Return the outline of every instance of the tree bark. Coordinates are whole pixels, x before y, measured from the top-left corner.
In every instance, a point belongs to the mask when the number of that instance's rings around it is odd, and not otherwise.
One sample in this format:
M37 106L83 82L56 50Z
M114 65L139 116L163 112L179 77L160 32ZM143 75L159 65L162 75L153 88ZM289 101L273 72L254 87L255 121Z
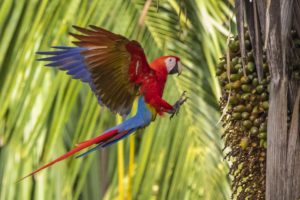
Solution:
M289 135L288 147L287 162L287 178L286 191L288 199L299 199L300 197L300 152L300 146L299 125L299 109L300 89L297 90L297 95L293 109L291 125Z
M300 65L300 50L297 52L291 44L291 32L292 28L296 30L300 37L300 0L253 0L257 8L257 12L254 6L254 14L251 8L253 5L246 0L246 19L249 25L248 30L253 33L258 30L261 38L260 41L264 41L266 49L268 62L271 76L268 119L267 142L268 143L267 150L266 195L266 200L296 200L300 199L300 138L299 117L300 87L299 79L293 78L294 63ZM253 24L254 20L260 21L255 27ZM254 43L252 38L251 41L252 45L259 45L259 42ZM237 0L239 3L244 0ZM300 71L299 66L296 70ZM260 26L260 30L256 29Z
M297 200L300 196L300 173L299 158L300 154L299 131L299 92L294 102L289 101L291 93L297 93L298 89L296 91L287 90L292 81L288 73L288 66L292 64L290 52L290 46L289 44L292 21L292 7L293 1L273 0L267 5L266 20L267 31L266 29L268 62L271 71L270 104L268 120L268 137L267 160L266 200L280 199L285 200ZM288 107L292 108L293 113L290 127L288 131Z
M268 7L269 11L267 18L268 29L267 31L268 35L266 35L267 39L267 48L268 62L271 76L270 91L270 104L268 118L268 131L267 144L268 142L267 152L266 199L284 199L285 193L286 162L287 148L287 106L287 79L285 71L283 68L281 39L281 26L280 9L280 0L276 0L271 2L270 6Z

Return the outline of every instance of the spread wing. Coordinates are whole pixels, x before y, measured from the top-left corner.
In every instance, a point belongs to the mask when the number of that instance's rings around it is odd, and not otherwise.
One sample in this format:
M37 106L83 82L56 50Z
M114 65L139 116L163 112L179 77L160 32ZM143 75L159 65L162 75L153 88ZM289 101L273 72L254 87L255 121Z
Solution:
M74 26L74 28L82 34L82 35L71 33L72 36L79 40L73 43L83 49L86 49L80 53L84 58L85 65L90 73L93 84L95 88L95 92L102 103L113 111L126 116L130 111L134 100L138 93L138 89L142 79L144 77L152 71L148 64L143 50L139 43L135 41L131 41L120 35L115 34L96 26L90 26L90 29L87 29Z

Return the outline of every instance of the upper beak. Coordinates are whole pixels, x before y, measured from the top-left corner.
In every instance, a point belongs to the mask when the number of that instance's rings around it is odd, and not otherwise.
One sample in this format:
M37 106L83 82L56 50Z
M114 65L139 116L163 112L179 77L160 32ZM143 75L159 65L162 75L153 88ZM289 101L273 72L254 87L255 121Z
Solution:
M169 74L173 74L177 73L179 77L180 73L181 75L182 69L183 68L180 61L178 61L175 66L169 73Z
M180 61L178 61L177 66L178 76L182 73L183 67Z

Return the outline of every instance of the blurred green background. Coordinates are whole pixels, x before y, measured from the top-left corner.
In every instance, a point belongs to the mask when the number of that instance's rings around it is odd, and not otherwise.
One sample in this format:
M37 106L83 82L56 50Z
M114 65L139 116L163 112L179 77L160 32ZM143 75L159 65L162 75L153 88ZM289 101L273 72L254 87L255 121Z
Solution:
M228 1L214 0L66 0L0 0L0 200L25 199L41 200L46 199L89 199L180 199L229 199L230 193L227 164L222 157L222 145L220 128L217 124L220 117L218 106L219 87L215 75L215 66L225 44L228 33L227 23L232 15ZM83 85L80 81L72 80L63 72L42 66L46 63L37 62L35 52L39 50L49 50L52 45L71 45L72 38L67 33L72 30L72 24L85 27L90 24L100 26L112 31L140 41L150 62L155 57L167 54L179 55L185 67L183 74L179 77L169 78L164 97L171 103L175 102L182 91L186 90L190 98L178 115L170 121L168 117L159 117L147 129L140 131L119 143L80 159L70 158L39 173L35 177L16 183L19 178L70 149L77 143L99 134L106 129L116 124L120 119L98 105L96 99L87 85ZM146 4L150 2L148 10Z

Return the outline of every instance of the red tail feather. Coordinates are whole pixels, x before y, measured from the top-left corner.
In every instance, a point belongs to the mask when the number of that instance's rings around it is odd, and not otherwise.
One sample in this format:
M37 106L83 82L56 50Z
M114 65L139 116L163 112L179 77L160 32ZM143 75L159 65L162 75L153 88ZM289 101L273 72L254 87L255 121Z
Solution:
M112 137L117 133L118 133L118 130L112 130L108 132L107 132L89 140L79 143L75 148L69 151L56 159L41 167L27 175L19 180L20 181L28 177L33 175L42 170L49 167L54 164L65 159L70 156L77 152L94 144L96 144L111 138Z

